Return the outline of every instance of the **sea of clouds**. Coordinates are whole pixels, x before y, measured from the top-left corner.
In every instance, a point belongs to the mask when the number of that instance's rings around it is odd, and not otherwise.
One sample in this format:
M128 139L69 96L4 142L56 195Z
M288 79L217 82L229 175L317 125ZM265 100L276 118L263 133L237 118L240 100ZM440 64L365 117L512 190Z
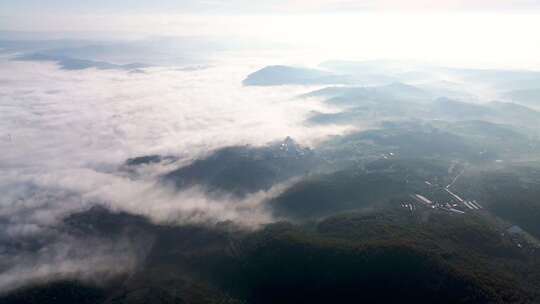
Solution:
M0 291L53 276L87 277L94 273L131 271L140 256L137 246L129 241L92 240L82 239L60 232L56 228L67 215L101 204L113 209L146 216L156 223L213 223L229 220L251 228L273 220L264 205L265 200L283 190L288 184L278 185L268 191L257 193L240 200L224 195L219 198L207 196L202 188L196 187L180 192L160 184L156 179L160 174L201 157L220 147L245 144L261 145L290 136L305 145L310 145L329 135L343 132L344 128L307 126L304 121L311 111L329 110L317 102L298 102L294 97L313 89L309 87L243 87L242 80L249 74L265 65L261 59L243 58L215 61L210 65L184 68L174 67L153 67L137 71L86 69L74 71L64 70L53 62L18 61L9 56L0 57L0 137L0 259ZM128 158L152 154L175 156L179 160L172 164L147 166L134 178L119 169ZM34 239L47 240L37 249L19 245ZM83 250L89 243L93 249L91 253Z

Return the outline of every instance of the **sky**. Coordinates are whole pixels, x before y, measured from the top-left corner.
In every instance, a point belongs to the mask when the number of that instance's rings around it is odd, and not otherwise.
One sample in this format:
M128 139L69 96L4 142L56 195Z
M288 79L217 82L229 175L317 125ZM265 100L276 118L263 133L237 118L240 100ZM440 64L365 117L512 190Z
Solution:
M5 14L25 14L32 10L48 13L60 14L73 13L131 13L135 12L186 13L229 13L233 14L258 13L312 13L317 12L361 10L528 10L540 8L540 1L534 0L517 0L513 1L499 0L440 0L436 1L424 0L412 0L408 1L392 0L366 0L362 1L342 0L294 0L290 1L280 0L253 1L247 0L183 0L179 1L169 0L152 1L148 0L103 0L87 1L53 0L46 1L36 0L19 0L17 1L1 1L0 8Z
M87 1L53 0L46 1L36 0L23 0L13 1L1 0L0 5L0 30L30 31L34 30L43 31L64 29L69 30L82 30L87 31L100 30L99 25L108 25L114 28L124 29L118 23L118 19L124 23L126 16L150 16L159 17L165 15L214 15L237 16L242 15L333 14L369 12L469 12L528 13L537 12L540 8L540 0L517 0L513 1L499 0L440 0L436 1L424 0L401 1L397 0L367 0L363 1L341 0L294 0L290 1L278 0L255 1L245 0L184 0L180 1L168 0L159 0L155 1L145 0L105 0Z
M40 37L69 38L110 37L183 36L204 36L233 37L299 46L304 48L315 49L321 54L328 54L350 59L370 59L385 58L411 60L424 60L449 64L525 68L539 68L536 54L540 53L540 41L536 31L540 26L540 0L440 0L436 1L424 0L399 1L395 0L369 0L363 1L341 0L270 0L262 1L240 0L152 0L107 0L85 1L59 0L26 0L10 1L2 0L0 4L0 31L38 32Z
M527 0L513 1L491 0L441 0L437 1L417 0L408 1L386 0L353 1L349 0L296 0L290 1L276 0L258 1L236 0L223 1L215 0L152 1L144 0L133 1L121 0L76 1L58 0L43 1L34 0L0 1L0 32L37 32L40 38L66 38L89 39L94 37L137 38L152 36L208 36L226 38L243 38L253 45L255 40L307 49L312 53L303 57L310 59L308 63L335 58L362 60L377 59L420 60L443 65L530 69L540 69L540 63L536 54L540 53L540 39L536 31L540 26L540 1Z

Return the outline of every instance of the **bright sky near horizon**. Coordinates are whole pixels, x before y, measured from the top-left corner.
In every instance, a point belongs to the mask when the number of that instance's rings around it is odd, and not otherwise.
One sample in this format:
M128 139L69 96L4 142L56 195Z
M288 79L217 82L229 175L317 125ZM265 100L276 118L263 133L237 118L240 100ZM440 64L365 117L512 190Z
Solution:
M264 1L236 0L163 0L156 1L148 0L96 0L92 1L50 0L46 1L36 0L24 0L10 1L2 0L0 4L0 10L6 14L24 14L34 10L46 13L112 13L154 12L179 13L231 13L236 14L257 12L262 13L276 13L291 12L295 13L334 12L356 10L456 10L528 10L540 8L540 0L516 0L512 1L504 0L412 0L405 1L399 0L294 0L268 0Z
M61 0L22 0L12 1L0 0L0 31L41 32L44 38L47 32L70 32L75 34L69 37L85 38L81 33L137 33L146 36L207 36L238 37L280 43L300 45L328 57L341 58L385 58L428 61L462 65L527 68L540 69L540 63L537 55L540 51L540 0L519 0L515 1L497 0L413 0L409 1L387 0L352 1L348 0L271 0L263 1L241 0L178 0L107 0L83 1Z

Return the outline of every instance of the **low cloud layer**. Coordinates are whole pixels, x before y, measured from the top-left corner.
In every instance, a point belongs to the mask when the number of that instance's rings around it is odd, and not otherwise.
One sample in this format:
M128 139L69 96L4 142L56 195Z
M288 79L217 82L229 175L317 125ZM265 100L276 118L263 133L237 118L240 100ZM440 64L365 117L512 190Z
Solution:
M150 168L141 180L134 180L122 175L117 169L127 158L153 154L177 156L179 160L174 166L187 163L220 147L242 144L260 145L290 136L307 145L327 134L339 132L343 129L304 127L304 120L310 111L322 109L319 103L302 103L292 100L293 96L306 92L310 88L296 87L279 89L242 87L241 81L247 73L259 66L233 64L199 70L167 69L160 68L146 69L144 73L88 69L76 72L64 71L50 63L2 60L0 67L13 72L1 76L0 82L7 84L0 88L2 113L0 147L3 152L0 158L0 166L4 173L2 185L28 194L27 185L42 189L59 189L79 194L83 200L109 202L125 209L135 208L147 215L174 211L175 206L182 211L196 193L189 193L177 199L184 204L171 203L168 207L161 207L177 194L169 194L170 190L157 185L154 175L168 168ZM225 212L216 212L215 217L232 218ZM144 200L152 201L153 207L145 206ZM25 199L23 195L17 204L24 204ZM1 206L14 205L9 200Z
M325 109L315 101L310 103L294 101L293 97L313 89L304 87L272 88L242 87L241 80L249 73L262 66L257 62L233 61L203 69L149 68L142 73L131 73L127 71L86 69L78 71L66 71L49 62L24 62L1 58L0 69L11 72L0 75L0 130L0 169L3 173L0 179L0 223L2 227L0 253L4 262L0 265L0 291L51 277L74 277L90 279L92 274L129 272L135 267L139 257L137 246L128 239L109 240L80 238L57 230L64 218L70 214L87 209L96 204L105 205L114 210L147 216L154 222L172 224L232 221L250 228L273 220L264 204L265 200L282 192L288 183L239 199L226 195L209 197L201 186L179 192L160 184L156 179L160 174L205 155L220 147L242 144L260 145L290 136L308 145L329 134L338 133L344 129L306 127L304 121L310 111ZM174 164L145 166L136 178L119 170L127 158L151 154L172 155L179 159ZM37 239L43 240L35 248L29 245ZM91 243L94 249L91 254L84 250Z

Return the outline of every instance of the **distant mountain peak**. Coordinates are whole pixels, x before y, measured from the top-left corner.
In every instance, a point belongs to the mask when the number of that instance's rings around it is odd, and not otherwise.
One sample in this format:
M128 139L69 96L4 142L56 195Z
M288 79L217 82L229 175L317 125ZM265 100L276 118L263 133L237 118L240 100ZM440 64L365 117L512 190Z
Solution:
M244 85L249 86L263 86L286 85L305 85L328 84L345 84L350 82L349 77L335 74L323 70L317 69L279 65L273 65L271 66L267 66L248 75L243 82Z

